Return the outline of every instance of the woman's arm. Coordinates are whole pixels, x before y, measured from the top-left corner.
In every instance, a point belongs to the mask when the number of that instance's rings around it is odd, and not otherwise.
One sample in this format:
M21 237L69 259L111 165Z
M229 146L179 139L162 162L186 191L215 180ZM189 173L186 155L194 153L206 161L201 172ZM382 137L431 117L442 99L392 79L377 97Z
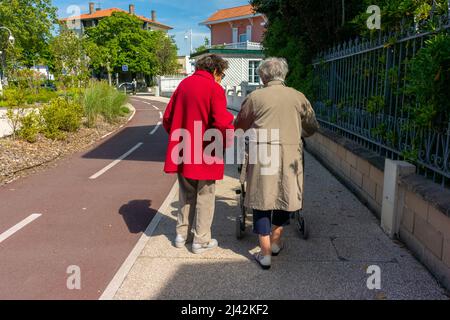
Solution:
M302 127L302 137L309 137L311 136L318 131L319 127L320 127L311 104L307 98L303 96L304 104L303 102L301 111Z
M220 85L215 85L213 91L212 104L211 108L212 126L220 131L222 135L225 147L230 147L233 143L232 136L227 136L227 130L234 130L233 121L234 117L227 109L227 102L224 90Z
M253 105L251 97L251 95L249 95L249 97L248 95L242 104L241 109L241 110L235 120L235 129L241 129L245 131L246 131L252 127L254 120L253 109Z

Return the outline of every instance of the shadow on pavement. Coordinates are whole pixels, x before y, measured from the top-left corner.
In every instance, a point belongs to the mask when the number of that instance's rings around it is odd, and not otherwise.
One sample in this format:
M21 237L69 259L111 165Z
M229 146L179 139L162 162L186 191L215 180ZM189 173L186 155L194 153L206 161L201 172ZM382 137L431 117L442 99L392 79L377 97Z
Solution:
M143 126L129 127L125 128L104 142L96 146L95 148L83 155L83 158L88 159L102 159L115 160L130 150L140 142L143 142L142 146L127 157L122 161L140 161L163 162L165 161L167 142L167 135L162 126L152 135L149 134L157 127L154 125L147 126Z
M134 234L145 232L147 227L158 211L150 207L152 206L152 200L133 200L124 205L119 209L119 213L123 218L130 232Z

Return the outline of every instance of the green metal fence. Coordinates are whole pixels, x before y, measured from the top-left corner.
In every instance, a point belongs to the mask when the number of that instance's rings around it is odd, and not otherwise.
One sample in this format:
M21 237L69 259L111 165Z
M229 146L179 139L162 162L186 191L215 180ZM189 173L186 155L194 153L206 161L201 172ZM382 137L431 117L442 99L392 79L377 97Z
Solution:
M416 103L406 90L410 68L410 62L424 46L425 42L434 33L428 32L420 32L417 27L386 35L380 36L375 40L353 40L335 47L319 55L314 62L315 100L314 104L318 119L322 126L340 134L383 156L393 159L405 159L415 162L418 168L418 173L432 179L443 186L448 187L450 180L450 119L445 119L443 125L425 128L416 126L412 121L410 112L406 106ZM448 32L450 27L448 17L441 17L438 29L442 32Z

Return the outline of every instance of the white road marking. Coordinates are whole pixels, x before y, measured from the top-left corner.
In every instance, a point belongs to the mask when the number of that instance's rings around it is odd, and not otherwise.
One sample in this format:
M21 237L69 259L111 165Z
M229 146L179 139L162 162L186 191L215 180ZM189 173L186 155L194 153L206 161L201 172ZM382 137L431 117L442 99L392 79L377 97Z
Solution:
M163 119L163 115L161 111L159 112L160 116L160 119Z
M168 215L168 211L170 207L170 205L174 200L179 188L178 182L176 182L169 193L164 202L161 206L144 233L139 240L131 252L107 287L99 299L100 300L113 300L113 299L120 287L141 253L152 236L158 225L163 217L164 216Z
M118 164L132 153L143 145L142 141L135 146L134 147L107 166L90 177L89 179L92 180L96 179L112 168Z
M155 110L159 110L159 108L153 105L152 106Z
M43 214L33 214L31 215L6 231L4 233L0 234L0 243L1 243L8 238L18 231L38 218Z
M153 135L159 128L161 126L162 122L160 122L162 121L158 122L154 129L151 131L149 135Z
M133 118L135 116L136 110L133 106L133 112L131 116L129 117L128 122L130 122Z

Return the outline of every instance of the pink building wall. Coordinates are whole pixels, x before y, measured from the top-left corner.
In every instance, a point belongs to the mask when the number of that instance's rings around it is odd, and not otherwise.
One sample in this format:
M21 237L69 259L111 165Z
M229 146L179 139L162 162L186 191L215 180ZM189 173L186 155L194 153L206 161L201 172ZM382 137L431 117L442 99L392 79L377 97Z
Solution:
M246 33L248 25L252 25L249 19L241 19L243 20L238 20L216 24L211 25L211 45L220 45L226 43L232 43L233 39L232 28L238 28L238 43L239 41L239 35ZM256 17L251 19L253 23L252 30L252 38L247 40L254 42L262 42L264 36L265 28L262 24L264 23L263 17Z

